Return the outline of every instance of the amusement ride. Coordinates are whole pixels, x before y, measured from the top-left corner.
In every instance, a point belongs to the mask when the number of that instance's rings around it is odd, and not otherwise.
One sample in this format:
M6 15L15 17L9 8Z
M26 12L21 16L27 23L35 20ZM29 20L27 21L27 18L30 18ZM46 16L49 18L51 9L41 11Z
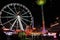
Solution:
M31 25L32 27L33 19L32 15L29 9L25 6L21 4L17 3L11 3L7 5L2 8L0 12L0 23L4 26L2 27L9 28L11 30L16 29L20 29L24 31L26 27L26 25Z

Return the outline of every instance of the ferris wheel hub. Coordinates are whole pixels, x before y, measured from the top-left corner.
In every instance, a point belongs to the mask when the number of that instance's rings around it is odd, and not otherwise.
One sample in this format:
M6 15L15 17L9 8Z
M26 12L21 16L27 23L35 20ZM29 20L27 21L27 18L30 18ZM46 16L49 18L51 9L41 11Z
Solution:
M17 15L19 15L20 11L19 12L18 10Z
M18 14L17 17L18 19L22 19L21 18Z

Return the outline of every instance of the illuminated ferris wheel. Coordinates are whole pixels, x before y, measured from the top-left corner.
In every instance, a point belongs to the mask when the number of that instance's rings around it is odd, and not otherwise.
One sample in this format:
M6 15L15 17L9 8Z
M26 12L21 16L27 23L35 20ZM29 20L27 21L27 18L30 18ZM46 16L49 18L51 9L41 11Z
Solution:
M5 6L1 9L0 16L0 20L2 25L7 28L11 28L9 29L11 30L15 28L16 30L16 28L19 29L24 30L26 27L26 25L32 25L32 21L33 23L32 19L32 15L29 9L25 6L21 4L17 3L12 3L10 4L9 4Z

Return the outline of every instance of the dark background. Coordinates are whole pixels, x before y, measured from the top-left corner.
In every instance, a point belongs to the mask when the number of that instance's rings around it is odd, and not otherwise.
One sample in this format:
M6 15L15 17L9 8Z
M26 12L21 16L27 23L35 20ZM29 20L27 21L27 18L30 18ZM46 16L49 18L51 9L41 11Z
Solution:
M43 24L42 23L41 10L41 6L37 5L36 2L38 0L0 0L0 10L6 5L10 3L19 3L25 5L31 12L34 18L34 23L35 27L39 27ZM56 20L57 15L59 18L60 16L60 1L58 0L46 0L46 4L44 6L44 15L45 19L46 27L49 27L52 22L53 24Z

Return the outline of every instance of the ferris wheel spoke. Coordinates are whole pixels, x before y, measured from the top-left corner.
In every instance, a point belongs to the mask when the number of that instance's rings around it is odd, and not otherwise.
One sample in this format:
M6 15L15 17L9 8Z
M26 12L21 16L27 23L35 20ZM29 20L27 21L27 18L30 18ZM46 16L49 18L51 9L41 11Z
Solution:
M14 19L16 18L12 19L2 24L4 25L14 20L16 20Z
M21 15L24 15L28 13L29 12L26 12Z
M32 22L31 21L24 18L21 18L24 20L28 22Z
M11 31L14 26L17 20L17 18L13 23L10 29Z
M4 12L11 15L15 15L11 13L6 11L2 11Z
M15 18L12 16L3 16L0 18Z
M21 21L26 25L27 25L23 20Z
M8 7L16 16L16 13L8 6Z
M17 14L17 11L15 5L14 6L15 11Z
M12 25L12 23L9 24Z
M32 17L30 16L21 16L24 17Z

